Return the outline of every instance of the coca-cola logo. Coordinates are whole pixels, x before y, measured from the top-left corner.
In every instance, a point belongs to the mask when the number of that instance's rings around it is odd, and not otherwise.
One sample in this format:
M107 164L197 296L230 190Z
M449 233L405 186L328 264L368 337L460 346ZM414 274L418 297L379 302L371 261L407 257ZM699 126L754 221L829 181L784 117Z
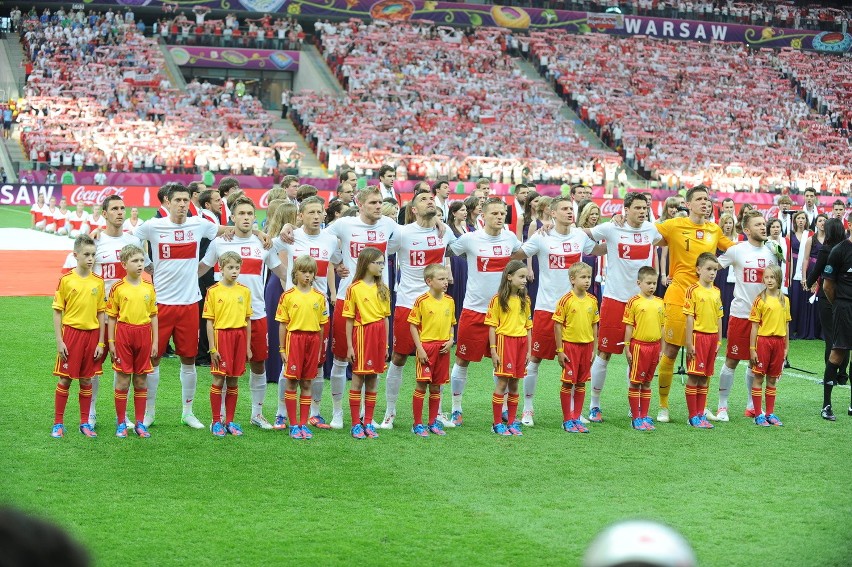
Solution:
M617 214L621 214L623 209L622 203L616 203L609 199L604 199L600 206L600 212L602 216L611 216Z
M92 186L82 185L76 187L72 192L69 198L69 204L74 206L78 202L101 204L106 197L113 195L123 196L127 187L105 186Z
M266 190L261 196L259 200L259 208L264 209L268 208L269 201L269 197L268 197L271 190Z

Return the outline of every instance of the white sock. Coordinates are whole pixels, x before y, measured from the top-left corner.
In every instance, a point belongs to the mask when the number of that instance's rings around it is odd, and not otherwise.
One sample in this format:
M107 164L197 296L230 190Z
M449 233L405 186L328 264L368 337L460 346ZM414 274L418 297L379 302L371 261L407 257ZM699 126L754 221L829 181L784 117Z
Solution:
M533 401L537 382L540 363L531 362L527 365L526 372L526 377L524 380L524 403L523 410L524 412L533 411Z
M181 363L179 375L181 384L182 392L183 414L192 414L193 400L196 392L197 378L196 368L194 364L185 364Z
M440 385L440 397L441 395L439 402L439 415L443 416L447 414L443 411L443 401L444 385Z
M466 384L468 371L468 367L464 367L454 364L451 373L452 401L452 411L462 411L462 397Z
M403 377L404 366L398 366L392 362L390 362L386 377L386 394L387 414L396 414L396 403L398 399Z
M156 399L157 392L160 379L160 370L159 366L154 366L152 372L148 374L146 379L147 385L146 415L147 414L153 415L155 413Z
M321 414L321 400L325 381L320 374L311 382L311 394L312 398L310 412L310 416L316 416Z
M282 372L279 376L277 387L277 393L278 397L277 410L276 415L279 416L287 417L287 412L285 403L284 398L285 396L286 382Z
M600 407L600 396L605 383L608 361L596 355L591 368L591 384L592 386L590 398L590 407Z
M257 374L250 372L250 388L252 403L251 417L262 414L262 409L266 391L266 373L264 372Z
M96 404L99 387L99 375L94 375L91 380L92 391L91 398L91 404L89 414L89 421L96 417Z
M726 408L728 404L728 400L730 392L731 391L734 379L734 370L723 364L719 376L719 397L718 408Z
M335 358L333 362L330 379L330 384L332 393L333 411L334 414L342 413L343 409L342 407L344 394L344 390L346 385L346 374L347 362L339 360Z
M745 373L745 378L747 398L747 409L754 410L754 406L751 395L751 391L753 382L753 378L754 376L751 370L748 366Z

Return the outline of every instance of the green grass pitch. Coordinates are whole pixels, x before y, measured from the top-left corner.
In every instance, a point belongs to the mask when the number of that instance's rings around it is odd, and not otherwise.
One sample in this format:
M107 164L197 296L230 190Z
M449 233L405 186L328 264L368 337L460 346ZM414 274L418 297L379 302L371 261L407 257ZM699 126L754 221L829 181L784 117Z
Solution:
M174 358L163 361L157 420L150 440L113 438L114 409L109 379L100 392L98 439L86 439L77 432L77 386L73 386L66 417L69 433L63 441L49 438L55 381L51 374L54 352L49 298L1 298L3 373L0 401L0 447L4 477L0 499L65 526L90 549L99 565L254 565L289 562L335 565L362 561L377 565L442 563L498 565L511 563L577 565L586 546L600 529L619 518L646 517L671 523L691 541L702 565L849 565L852 553L847 536L852 500L849 478L851 417L846 416L849 388L835 390L836 424L820 420L821 386L797 373L780 380L778 411L786 426L762 429L740 416L746 399L740 367L730 404L733 421L708 432L686 427L682 385L676 378L672 393L672 424L661 424L654 434L629 429L623 357L614 358L603 398L605 423L592 426L589 436L561 432L556 364L543 363L537 399L536 427L526 428L523 438L499 438L489 432L492 380L487 364L472 365L465 399L466 423L443 438L416 439L410 432L413 364L407 365L396 428L375 440L355 441L344 431L316 432L312 441L292 441L283 432L263 432L248 426L248 390L244 380L237 415L247 431L243 438L214 439L209 433L180 426L178 366ZM791 347L793 365L821 371L822 343L801 340ZM209 421L209 369L200 368L196 413L202 421ZM274 413L276 391L270 386L266 399L266 415ZM709 407L715 408L717 379L712 381ZM380 419L384 407L382 382L377 413ZM330 395L327 387L323 408L330 415Z
M665 521L684 533L694 547L701 565L852 565L852 546L846 537L852 513L852 489L847 478L852 458L852 418L846 415L849 387L835 389L836 424L818 418L823 388L800 372L788 372L779 384L778 412L785 424L784 428L759 429L740 416L746 395L740 367L730 402L733 421L706 432L686 427L683 388L676 376L671 397L673 421L650 435L629 430L623 357L614 357L602 401L606 421L584 437L561 432L556 364L543 363L537 398L536 425L521 438L498 438L489 432L492 379L486 363L472 366L465 399L466 423L443 438L418 439L410 433L413 362L406 367L396 429L375 440L354 441L345 431L317 432L310 442L294 442L281 432L262 432L248 425L249 404L246 380L242 381L238 414L247 435L215 441L209 433L180 426L178 366L174 359L164 359L156 423L150 440L112 438L113 403L109 379L99 395L99 439L89 440L76 432L77 387L73 385L66 415L69 436L59 441L49 438L55 381L50 374L55 353L49 298L0 298L3 368L0 380L0 453L5 481L0 488L0 500L61 524L86 545L99 565L255 565L297 561L325 565L366 562L378 565L439 563L497 565L511 563L577 565L587 544L601 528L618 519L644 517ZM822 374L822 342L794 341L790 347L793 365ZM196 412L202 420L210 420L208 368L200 368ZM29 226L27 207L0 207L0 227ZM273 417L276 392L272 385L266 396L266 415ZM718 379L711 382L709 407L715 409ZM323 414L330 416L330 392L326 387ZM377 411L379 419L384 408L382 381ZM655 390L651 415L658 409Z

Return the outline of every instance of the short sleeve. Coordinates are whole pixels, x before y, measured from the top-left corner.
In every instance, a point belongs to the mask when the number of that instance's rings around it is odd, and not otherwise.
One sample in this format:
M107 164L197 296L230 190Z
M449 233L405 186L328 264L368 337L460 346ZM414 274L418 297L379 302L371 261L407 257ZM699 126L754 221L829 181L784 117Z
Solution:
M540 246L542 242L542 238L540 234L536 232L525 242L521 245L521 249L527 257L531 257L537 254L540 250Z
M213 320L214 316L212 303L215 298L215 291L209 289L206 295L202 314L202 318Z
M208 247L203 258L202 257L201 263L211 267L215 266L218 258L218 254L217 250L216 241L214 240Z
M290 319L289 314L287 307L287 295L282 295L279 301L278 305L276 309L275 320L281 323L289 323Z
M751 309L749 317L749 321L759 323L761 322L762 302L761 298L757 297L754 302Z
M415 303L408 316L407 321L409 323L419 326L421 325L421 315L420 302L415 302Z
M466 252L466 244L471 237L472 236L468 236L474 233L466 233L454 241L450 243L449 248L451 252L457 255L460 255Z
M500 309L498 296L495 295L491 300L488 306L484 322L485 326L496 327L499 325L499 311Z
M342 312L342 317L350 319L355 319L355 304L353 295L352 291L354 286L350 285L347 289Z
M722 269L727 268L735 263L737 247L735 246L728 249L722 254L718 257L718 261Z

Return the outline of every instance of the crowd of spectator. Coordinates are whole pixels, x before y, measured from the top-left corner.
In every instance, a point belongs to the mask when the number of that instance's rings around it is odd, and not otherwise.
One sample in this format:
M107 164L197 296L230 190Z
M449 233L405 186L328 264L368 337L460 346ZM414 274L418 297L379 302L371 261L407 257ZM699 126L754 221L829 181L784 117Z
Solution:
M86 15L82 11L65 13L60 7L55 13L22 23L21 39L27 60L28 73L23 101L18 101L16 121L21 130L21 143L33 162L53 166L72 167L77 170L174 172L271 175L298 160L295 144L275 141L280 138L272 128L273 117L262 108L261 102L246 92L245 85L228 80L222 86L193 80L184 92L172 87L156 40L144 37L127 18Z
M786 55L777 56L770 50L755 51L736 43L673 42L648 38L625 39L599 34L578 36L554 32L532 32L530 42L531 57L555 85L558 92L603 139L622 153L629 166L668 185L705 183L723 191L746 190L773 187L815 187L834 194L847 194L852 180L852 153L849 140L841 135L827 115L816 112L790 86L779 66ZM848 62L841 62L841 68L848 70ZM823 55L819 62L832 60Z
M366 23L354 20L337 24L325 23L318 28L322 53L344 87L345 95L303 93L291 98L291 114L323 162L333 169L345 164L359 171L377 170L382 163L391 163L415 178L430 177L430 173L445 170L449 178L467 179L485 177L504 182L581 180L594 178L604 162L620 162L616 152L594 149L576 133L571 122L560 114L561 104L546 85L523 76L506 53L507 29L483 28L468 31L415 24Z

